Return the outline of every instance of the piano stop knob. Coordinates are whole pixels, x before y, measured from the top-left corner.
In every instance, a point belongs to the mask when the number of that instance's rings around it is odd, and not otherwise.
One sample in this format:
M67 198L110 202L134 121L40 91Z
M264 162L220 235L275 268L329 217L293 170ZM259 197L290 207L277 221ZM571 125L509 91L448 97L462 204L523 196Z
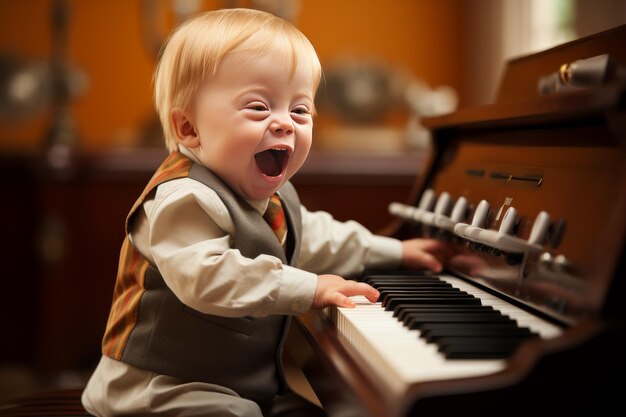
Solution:
M528 243L535 244L542 245L546 240L550 226L550 217L548 213L542 210L537 216L535 220L528 239Z
M499 234L512 234L517 221L517 210L513 207L509 207L505 213L502 219L499 230Z
M428 189L424 191L417 207L396 202L389 203L388 212L393 215L403 219L418 223L422 222L422 217L428 213L432 214L431 210L435 203L435 195L433 189Z
M450 218L454 223L458 223L464 220L466 216L468 208L468 202L466 198L461 196L457 200L453 208L451 213Z
M550 270L553 268L554 264L554 257L548 252L543 252L539 258L539 261L541 265L542 266L546 269Z
M434 207L435 203L435 194L433 190L429 188L423 192L423 193L420 199L420 201L418 205L418 208L429 211Z
M474 215L472 221L471 226L481 228L485 225L490 208L489 203L485 200L481 200L474 211Z
M437 202L435 206L434 213L439 214L447 214L449 210L449 208L451 204L451 198L449 193L447 192L442 192L438 199L437 198Z
M388 212L393 215L403 219L412 219L416 209L414 207L400 203L393 202L388 205Z
M570 260L563 255L559 254L554 257L554 265L559 272L568 273L574 273L575 269L573 265Z

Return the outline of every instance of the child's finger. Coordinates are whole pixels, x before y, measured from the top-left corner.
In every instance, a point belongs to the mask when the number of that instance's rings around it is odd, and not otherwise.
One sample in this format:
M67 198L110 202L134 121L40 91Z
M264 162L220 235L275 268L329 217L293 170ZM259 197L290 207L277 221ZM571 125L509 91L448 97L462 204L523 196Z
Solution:
M341 292L347 296L361 295L366 297L369 301L374 302L379 298L379 292L368 284L359 282L351 281L346 281L347 287Z
M422 264L427 268L433 271L438 273L439 271L440 273L443 268L443 266L439 259L435 256L429 253L423 253L422 256Z
M336 292L331 295L330 305L331 304L333 304L339 307L351 308L355 307L356 304L349 298L345 295L340 292Z
M435 272L439 272L443 269L443 265L437 257L427 252L415 252L408 260L408 267L415 268L426 268Z

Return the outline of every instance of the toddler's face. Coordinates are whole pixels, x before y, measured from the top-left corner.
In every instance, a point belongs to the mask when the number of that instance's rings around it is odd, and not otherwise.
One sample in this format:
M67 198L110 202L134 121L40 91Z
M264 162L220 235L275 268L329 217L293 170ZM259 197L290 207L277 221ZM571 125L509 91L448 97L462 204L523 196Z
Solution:
M264 55L252 57L243 53L230 54L221 64L215 76L201 87L191 112L195 128L200 140L200 146L192 150L202 163L214 172L237 193L247 199L257 200L269 197L297 172L304 162L311 146L313 122L312 117L314 104L313 75L307 66L300 64L292 77L290 73L290 62L286 54L271 47Z

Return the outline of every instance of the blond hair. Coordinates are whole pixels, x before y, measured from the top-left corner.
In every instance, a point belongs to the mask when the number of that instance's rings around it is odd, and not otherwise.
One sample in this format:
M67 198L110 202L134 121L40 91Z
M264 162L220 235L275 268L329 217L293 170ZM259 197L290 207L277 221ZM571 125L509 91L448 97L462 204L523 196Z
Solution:
M202 83L217 72L220 64L228 54L236 51L261 54L272 46L285 48L290 57L292 75L300 62L310 65L314 81L314 92L317 88L321 77L321 67L313 46L305 36L289 22L268 13L250 9L225 9L202 13L185 22L174 31L164 45L154 73L154 103L160 118L168 150L172 152L178 149L175 130L171 120L171 113L174 108L187 108Z

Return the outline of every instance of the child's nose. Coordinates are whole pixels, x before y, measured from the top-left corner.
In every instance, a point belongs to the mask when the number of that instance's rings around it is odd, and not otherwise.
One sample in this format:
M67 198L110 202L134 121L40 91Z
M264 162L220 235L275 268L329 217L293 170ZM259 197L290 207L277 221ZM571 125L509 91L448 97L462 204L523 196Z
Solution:
M282 115L278 115L271 124L270 128L273 133L279 135L289 135L293 134L294 130L293 124L290 118Z

